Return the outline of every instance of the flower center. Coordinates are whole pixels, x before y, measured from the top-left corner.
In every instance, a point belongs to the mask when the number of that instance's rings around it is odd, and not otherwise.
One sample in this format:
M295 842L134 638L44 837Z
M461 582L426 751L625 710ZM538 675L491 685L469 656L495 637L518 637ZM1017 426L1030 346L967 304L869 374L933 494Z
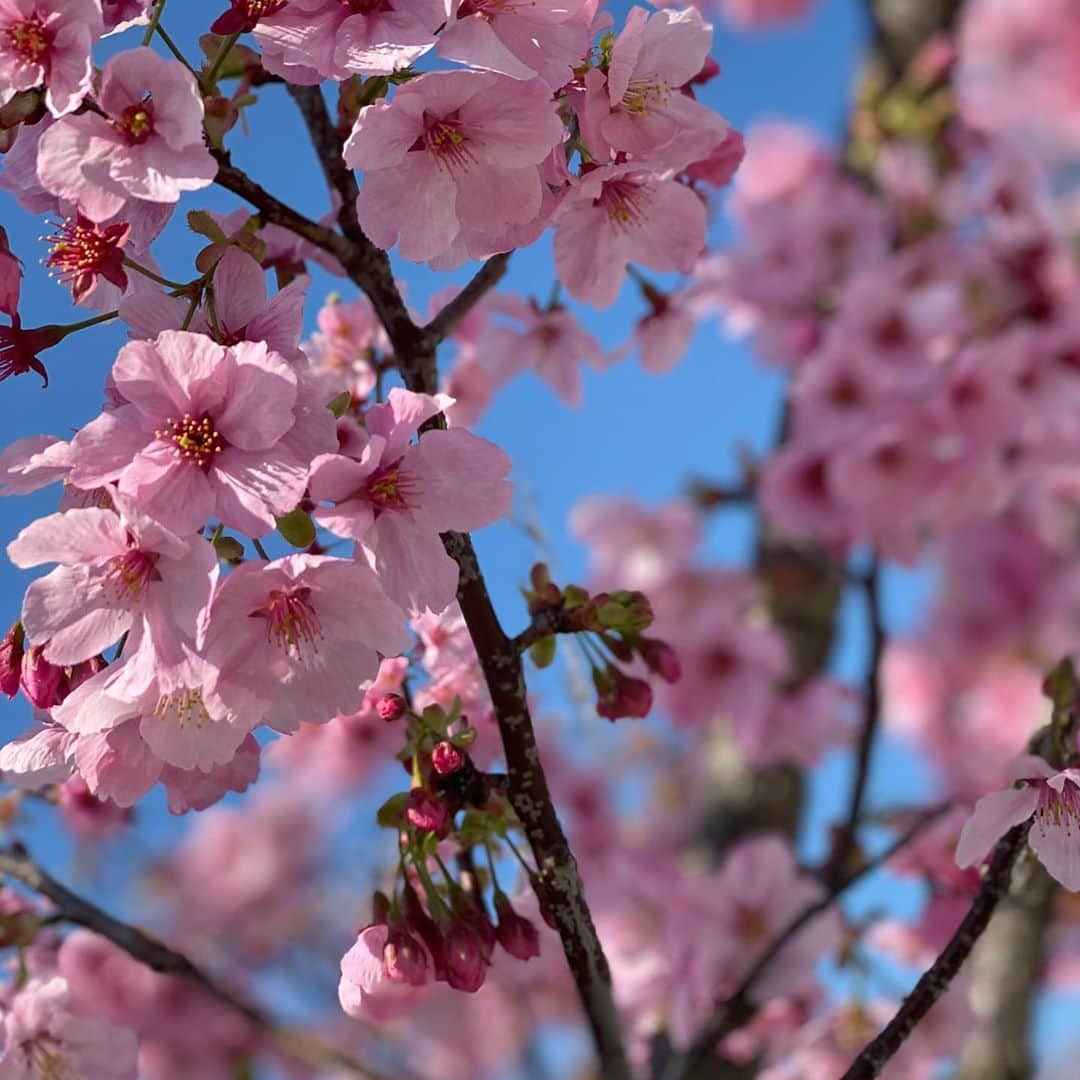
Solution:
M668 99L671 90L666 83L654 75L649 78L632 80L619 103L621 108L636 115L644 115L650 111L663 107Z
M638 227L646 220L649 206L652 200L651 191L643 184L629 179L618 179L605 182L598 198L594 200L593 205L602 208L613 225L628 232L632 229Z
M153 133L154 129L152 105L148 96L143 102L127 106L123 111L116 125L131 145L138 145L146 142Z
M1069 780L1063 784L1061 791L1057 791L1044 781L1038 780L1040 797L1035 816L1037 826L1044 835L1047 828L1064 829L1067 835L1072 835L1075 830L1080 832L1080 790Z
M156 569L156 557L137 548L132 548L110 560L106 587L113 595L116 601L125 605L136 605L142 598L150 582L161 578Z
M181 419L167 418L163 428L154 432L156 438L174 443L177 458L187 461L206 471L211 467L217 454L225 448L223 439L216 430L210 417L204 414L197 419L186 413Z
M284 6L287 0L234 0L233 4L243 15L252 20L257 20L275 13Z
M424 133L410 146L410 151L427 151L435 157L437 163L452 173L459 170L464 173L477 160L470 146L470 138L465 132L463 124L457 111L441 118L436 117L425 111L423 115Z
M128 235L127 227L113 227L105 232L91 222L81 216L61 223L54 234L44 239L53 245L43 264L56 270L60 281L74 289L77 298L90 292L96 275L108 271L114 274L121 269L122 257L120 249Z
M342 6L357 14L368 15L395 10L391 0L339 0Z
M50 1036L43 1036L33 1044L28 1055L34 1067L34 1075L43 1080L75 1080L75 1075L68 1057L57 1043Z
M318 642L323 636L316 611L310 600L312 591L309 587L295 585L271 591L264 606L250 613L250 618L261 617L267 621L267 639L298 659L302 659L305 647L318 653Z
M153 714L154 718L163 723L175 724L178 729L182 730L189 724L200 730L212 720L203 700L201 689L186 689L163 695L159 700Z
M416 495L416 485L408 475L403 473L399 462L376 471L368 480L366 489L368 497L378 511L407 509L412 505L410 497Z
M7 32L8 47L29 64L39 64L52 43L52 34L45 26L40 15L35 15L9 28Z

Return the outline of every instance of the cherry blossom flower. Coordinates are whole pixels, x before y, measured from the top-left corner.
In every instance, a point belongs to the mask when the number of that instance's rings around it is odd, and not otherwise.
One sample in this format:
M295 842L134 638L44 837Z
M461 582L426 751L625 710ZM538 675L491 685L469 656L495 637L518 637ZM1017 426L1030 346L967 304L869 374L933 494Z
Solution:
M412 261L427 261L448 253L464 230L491 236L508 226L523 225L538 217L545 197L539 166L563 138L563 127L551 98L550 87L538 80L523 82L499 75L475 72L433 72L411 81L399 89L391 102L381 101L362 109L345 147L345 162L365 172L356 208L362 226L374 242L387 250L397 242L401 256Z
M559 279L574 298L603 308L613 305L624 279L628 262L638 262L660 272L679 270L689 274L704 247L707 217L704 205L693 191L670 179L646 170L641 163L629 162L589 170L567 194L555 214L555 259Z
M134 655L82 684L52 711L57 723L80 737L73 748L74 762L94 793L110 797L120 805L129 805L156 782L164 764L205 773L230 763L256 721L227 712L208 692L213 669L191 652L182 662L168 666L146 662L145 656ZM112 776L94 773L102 769L119 770Z
M677 90L700 72L712 44L712 29L693 6L677 12L662 11L649 14L644 8L633 7L628 14L626 25L614 43L606 76L599 68L590 69L585 78L585 102L576 109L582 120L582 133L595 161L605 162L613 151L621 151L637 157L655 156L676 137L693 130L699 140L712 127L721 139L728 128L715 113Z
M42 185L54 194L75 204L86 217L100 223L119 213L130 198L165 204L177 203L182 192L198 190L211 184L218 168L203 142L203 101L194 77L178 62L161 58L149 48L141 47L116 54L105 65L98 102L103 114L87 112L58 121L45 132L39 144L37 170Z
M574 68L582 63L589 48L590 24L597 5L590 0L454 0L451 15L439 36L438 51L441 56L480 69L524 80L540 77L555 90L571 80Z
M46 107L54 117L64 116L77 108L91 87L92 67L90 52L93 43L103 32L102 13L96 0L5 0L0 6L0 103L6 103L18 92L44 86Z
M342 80L353 74L384 75L409 66L435 45L435 33L448 17L444 0L387 0L373 5L369 0L291 0L288 4L260 17L254 31L266 69L295 84L316 84L327 78Z
M498 385L521 370L532 369L552 387L565 404L578 408L582 402L582 362L599 369L603 363L603 354L595 337L583 328L571 310L561 306L545 309L514 296L501 294L490 299L490 312L508 316L519 326L493 322L480 332L476 347L478 355Z
M141 515L117 495L124 516L104 509L74 509L40 518L23 530L7 549L12 563L23 568L58 561L57 569L30 585L25 596L22 621L31 644L45 643L45 658L56 664L74 664L99 654L136 627L132 644L140 642L144 633L149 636L158 655L168 660L178 659L183 641L194 646L217 579L217 559L210 544L200 537L183 540Z
M301 717L315 723L325 723L337 714L355 712L364 700L366 684L378 674L380 655L394 656L407 648L411 640L405 630L403 612L385 596L376 577L363 562L322 556L296 555L265 564L244 564L227 577L214 601L205 643L205 654L215 669L212 698L252 725L263 722L284 733L297 729Z
M4 1057L0 1072L12 1080L32 1080L37 1077L92 1076L101 1080L137 1080L137 1039L132 1031L73 1010L69 988L63 976L55 975L48 979L32 978L13 998L3 1020Z
M386 923L368 925L360 931L356 941L341 959L341 975L338 991L340 1004L345 1013L358 1019L374 1019L385 1020L408 1011L415 1001L419 990L406 981L393 979L385 968L384 953L391 930Z
M335 506L317 508L313 516L334 533L357 540L390 597L403 606L418 610L443 611L452 601L457 589L458 566L446 553L438 534L450 530L473 530L496 521L508 511L512 495L509 458L494 445L462 429L427 431L414 446L410 441L422 424L451 402L445 399L393 388L386 405L374 406L364 415L368 439L359 461L340 455L323 455L313 462L309 484L315 502L332 502Z
M264 343L270 351L297 365L303 365L306 357L298 345L309 278L300 275L268 299L265 274L256 259L231 245L216 263L213 274L214 318L204 305L188 320L189 300L159 292L128 297L120 302L120 314L129 327L129 337L152 339L164 330L179 330L188 322L187 330L212 336L229 347L243 342Z
M198 333L164 330L154 342L134 341L122 348L112 371L120 406L107 410L78 432L71 444L72 482L84 489L115 480L121 493L130 496L141 511L179 535L201 528L211 516L256 537L274 529L275 516L291 512L303 492L308 464L316 454L335 445L333 416L327 409L308 407L298 389L297 375L284 360L261 343L241 342L229 349Z
M55 233L47 238L51 245L49 254L44 261L45 265L56 271L60 282L70 288L74 302L79 305L90 296L97 286L99 277L103 277L121 290L126 290L129 281L123 266L123 249L131 233L131 224L123 222L101 227L80 214L59 224Z
M957 865L964 867L976 865L1009 829L1030 819L1034 819L1028 838L1030 845L1050 874L1069 891L1080 891L1080 771L1070 768L1056 770L1039 758L1026 754L1016 762L1013 771L1020 786L986 795L977 801L973 814L964 825L956 850Z

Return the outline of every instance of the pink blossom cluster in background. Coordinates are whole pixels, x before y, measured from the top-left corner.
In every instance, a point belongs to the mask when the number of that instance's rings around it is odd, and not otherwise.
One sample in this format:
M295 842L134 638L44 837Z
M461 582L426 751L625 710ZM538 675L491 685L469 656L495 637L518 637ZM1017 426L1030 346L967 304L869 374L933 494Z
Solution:
M0 0L0 188L47 225L38 251L0 236L0 380L65 378L50 349L114 320L128 340L100 365L101 399L0 451L0 495L56 496L46 513L4 539L11 564L34 573L0 643L0 691L33 715L0 745L0 826L15 836L38 813L99 856L112 907L179 947L211 978L140 962L147 939L0 888L2 1077L176 1080L277 1074L339 1080L362 1058L419 1077L506 1077L582 1028L582 968L603 982L604 962L573 948L573 933L599 934L631 1066L650 1077L689 1047L728 997L743 1012L718 1040L721 1056L770 1080L837 1077L898 1007L884 972L929 967L969 909L989 853L1018 826L1061 892L1049 918L1047 986L1080 987L1080 806L1080 696L1069 660L1080 659L1080 287L1077 207L1068 172L1080 143L1080 15L1074 0L968 0L953 35L932 38L898 78L905 111L862 100L845 152L782 120L738 132L705 102L720 75L709 15L744 30L803 19L812 4L758 0L607 11L598 0L230 0L205 13L204 59L179 58L165 4L136 0ZM515 516L511 456L471 430L528 370L568 409L633 353L649 381L677 368L704 324L745 337L785 387L784 425L775 447L701 465L716 475L661 503L606 492L579 501L566 525L586 560L581 582L565 582L527 520L532 567L519 568L521 633L501 630L465 534ZM305 218L237 166L249 108L292 108L286 90L308 119L332 193L321 221ZM967 968L883 1072L889 1078L936 1076L978 1026ZM916 823L886 872L923 887L913 918L855 914L837 900L848 874ZM843 757L857 762L852 820L833 822L821 861L807 860L794 828L803 787ZM138 867L138 890L112 884L118 849L139 856L137 822L162 802L188 822ZM918 619L896 633L878 595L897 568L932 570L931 598ZM397 259L437 274L488 260L471 285L440 287L421 317L401 301ZM860 805L869 769L901 768L917 756L925 789L917 805ZM77 310L76 322L24 326L24 300L38 260ZM549 238L552 273L528 294L496 286L504 257ZM851 633L847 596L868 607L868 677L840 675L830 639ZM711 516L754 515L758 550L738 566L713 555ZM757 784L781 793L770 817L743 823L729 806ZM631 299L639 316L609 343L590 315ZM187 231L189 267L162 266L164 230ZM341 280L306 324L314 267ZM660 458L673 415L660 405L649 433ZM230 213L203 206L213 185L237 198ZM545 852L555 808L569 842ZM709 244L721 210L732 226L723 247Z

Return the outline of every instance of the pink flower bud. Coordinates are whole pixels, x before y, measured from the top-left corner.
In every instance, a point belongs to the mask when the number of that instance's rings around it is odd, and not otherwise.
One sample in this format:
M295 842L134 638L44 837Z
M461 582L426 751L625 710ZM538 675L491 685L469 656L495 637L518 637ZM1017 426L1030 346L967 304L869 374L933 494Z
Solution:
M63 337L63 330L58 326L52 325L26 330L22 329L20 319L13 315L11 327L0 327L0 381L33 370L43 378L44 386L48 386L48 374L37 354L57 344Z
M67 677L61 688L61 698L65 698L80 685L97 674L108 666L107 661L101 655L82 662L67 669Z
M413 986L422 986L428 981L427 956L423 944L402 926L391 924L386 943L383 948L383 964L386 975L393 981L406 983Z
M414 788L410 793L405 813L408 821L418 829L427 832L442 832L449 823L449 813L446 803L436 795L424 788Z
M33 705L42 709L50 709L63 699L65 675L63 668L53 665L44 658L44 646L38 644L26 652L23 658L21 674L21 686L24 694Z
M419 896L411 883L406 882L402 892L404 920L408 928L420 937L430 954L435 978L440 981L446 981L445 944L444 937L438 925L423 907Z
M498 942L507 953L518 959L525 961L540 954L539 934L536 927L531 921L515 912L505 893L497 892L494 898L494 904L498 920L496 934Z
M681 664L674 650L665 642L655 639L643 639L639 643L639 653L649 669L657 674L668 683L675 683L682 677Z
M24 650L24 632L20 622L15 622L0 642L0 691L10 698L14 697L19 688Z
M641 718L647 715L652 705L652 692L648 683L643 680L625 675L616 667L610 665L604 672L594 669L593 678L598 694L597 710L599 714L613 721L619 718Z
M442 741L434 747L431 757L433 767L438 774L443 776L450 775L461 769L465 762L465 754L449 741Z
M380 718L387 722L396 720L407 712L407 704L403 696L393 693L387 693L376 703L376 710Z
M446 936L446 981L452 988L470 993L476 992L484 983L488 964L480 938L470 924L460 919L454 919Z

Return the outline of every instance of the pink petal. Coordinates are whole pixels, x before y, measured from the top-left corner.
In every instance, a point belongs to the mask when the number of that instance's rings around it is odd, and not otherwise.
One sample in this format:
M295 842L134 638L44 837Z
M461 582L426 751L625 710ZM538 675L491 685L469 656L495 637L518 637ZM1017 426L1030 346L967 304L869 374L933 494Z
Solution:
M956 852L956 864L962 868L970 867L981 861L1002 836L1012 827L1025 821L1034 813L1039 801L1039 793L1035 786L1026 787L990 793L977 801L973 814L963 825Z

